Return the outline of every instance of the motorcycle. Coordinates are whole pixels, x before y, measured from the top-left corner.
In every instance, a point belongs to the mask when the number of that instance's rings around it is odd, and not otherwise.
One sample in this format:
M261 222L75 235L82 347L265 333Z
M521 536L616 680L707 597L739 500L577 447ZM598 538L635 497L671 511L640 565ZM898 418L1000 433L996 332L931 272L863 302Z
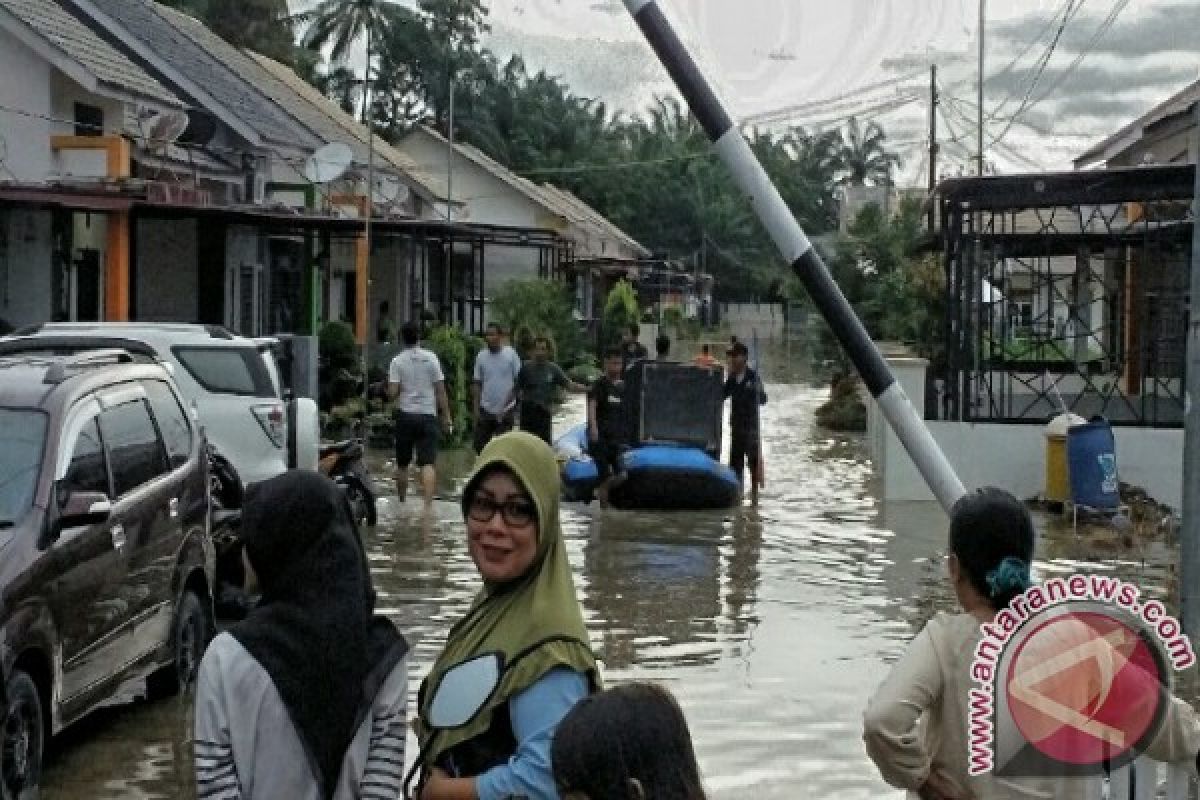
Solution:
M216 554L216 590L214 600L216 614L219 619L234 620L243 618L256 601L244 592L245 577L243 565L240 532L244 488L236 469L209 444L208 450L211 509L211 535Z
M333 480L342 489L350 503L356 523L360 525L375 526L377 522L376 495L372 479L366 466L363 442L358 439L351 439L321 446L317 468Z

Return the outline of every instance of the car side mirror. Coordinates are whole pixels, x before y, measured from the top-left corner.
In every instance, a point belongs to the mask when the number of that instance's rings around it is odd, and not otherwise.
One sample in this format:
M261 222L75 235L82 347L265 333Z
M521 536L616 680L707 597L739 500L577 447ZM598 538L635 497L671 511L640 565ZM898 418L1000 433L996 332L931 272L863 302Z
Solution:
M59 519L59 528L64 529L94 525L106 522L112 514L112 503L104 493L80 491L70 493L62 504Z

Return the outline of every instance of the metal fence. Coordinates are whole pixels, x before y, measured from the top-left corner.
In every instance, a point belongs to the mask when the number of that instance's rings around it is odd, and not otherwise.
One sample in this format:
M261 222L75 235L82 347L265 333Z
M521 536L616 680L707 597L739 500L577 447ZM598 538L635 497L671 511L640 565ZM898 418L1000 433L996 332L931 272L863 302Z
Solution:
M953 420L997 422L1043 422L1064 406L1085 417L1104 415L1115 425L1178 427L1182 426L1194 167L1174 166L1092 172L957 179L943 183L939 191L946 280L945 369L941 376L940 417Z

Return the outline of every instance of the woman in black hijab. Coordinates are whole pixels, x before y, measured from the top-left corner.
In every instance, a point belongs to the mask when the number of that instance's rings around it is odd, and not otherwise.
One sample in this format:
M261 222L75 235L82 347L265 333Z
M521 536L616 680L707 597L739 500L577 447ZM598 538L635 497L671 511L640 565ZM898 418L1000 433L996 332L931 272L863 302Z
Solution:
M256 581L263 599L244 621L214 639L204 657L198 677L195 731L197 794L203 800L234 798L316 800L368 797L397 797L403 776L407 686L405 642L391 622L374 614L375 597L364 552L346 500L336 484L316 472L292 471L250 488L243 511L242 532L248 581Z

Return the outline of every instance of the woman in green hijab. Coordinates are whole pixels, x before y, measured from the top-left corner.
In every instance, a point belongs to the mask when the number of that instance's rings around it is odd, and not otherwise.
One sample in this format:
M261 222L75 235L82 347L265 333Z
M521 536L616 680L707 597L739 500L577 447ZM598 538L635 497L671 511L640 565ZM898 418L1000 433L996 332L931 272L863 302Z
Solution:
M579 700L599 687L598 673L574 587L559 521L560 476L554 453L540 438L516 431L493 439L483 450L462 495L469 551L484 584L467 614L451 628L446 645L420 689L417 728L421 749L422 786L419 800L501 800L512 796L538 800L557 800L549 751L557 725ZM474 658L495 654L499 659L499 681L487 700L465 724L441 730L433 729L430 711L440 686L448 671Z

